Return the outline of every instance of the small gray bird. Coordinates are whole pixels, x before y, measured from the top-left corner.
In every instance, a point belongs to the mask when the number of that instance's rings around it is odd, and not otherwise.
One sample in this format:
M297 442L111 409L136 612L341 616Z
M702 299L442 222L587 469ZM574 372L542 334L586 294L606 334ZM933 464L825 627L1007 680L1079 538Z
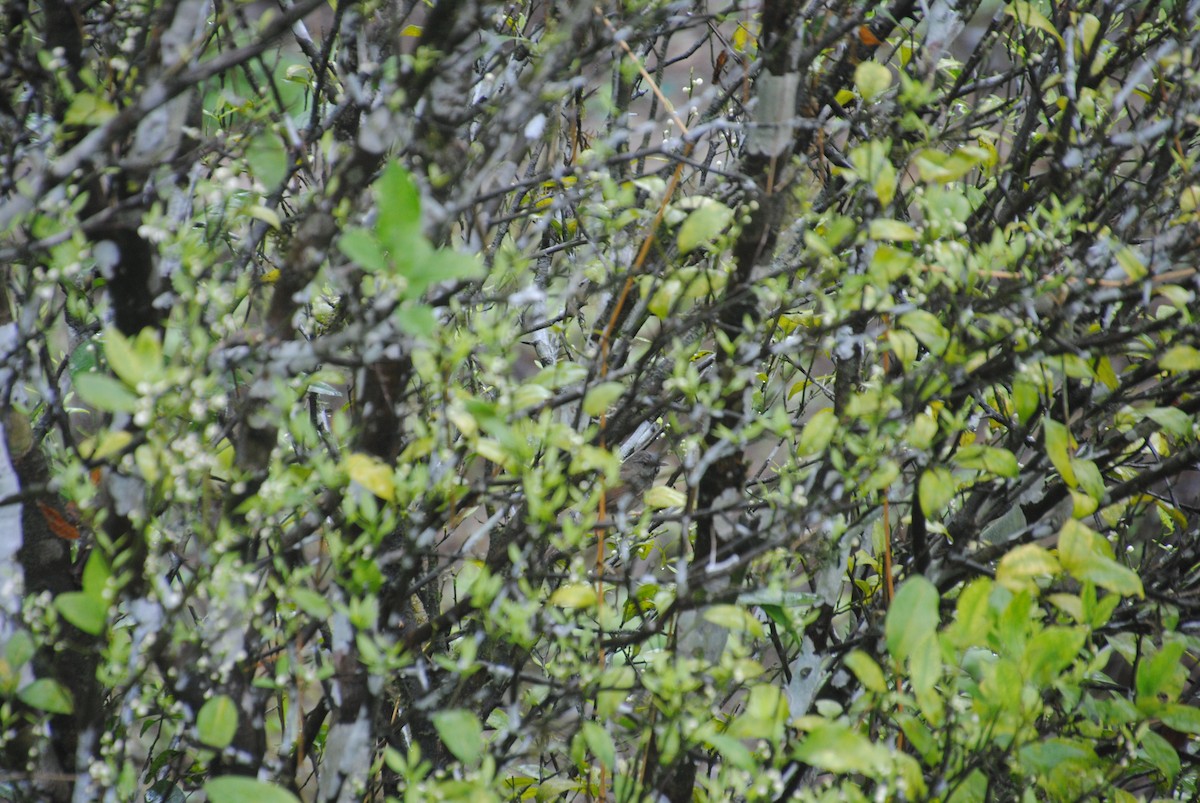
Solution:
M663 461L661 456L648 450L641 450L629 456L620 467L620 484L608 492L608 503L624 509L640 502L644 493L651 487L659 472Z

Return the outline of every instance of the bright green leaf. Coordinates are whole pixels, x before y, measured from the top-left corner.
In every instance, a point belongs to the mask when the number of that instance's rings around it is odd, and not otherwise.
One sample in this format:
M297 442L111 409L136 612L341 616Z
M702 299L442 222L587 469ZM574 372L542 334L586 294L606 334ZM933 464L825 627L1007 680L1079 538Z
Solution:
M930 518L939 517L953 498L957 491L952 472L948 469L943 467L934 467L922 473L918 487L918 495L921 508L925 515Z
M1026 544L1014 548L1001 558L996 571L996 582L1012 591L1031 590L1035 588L1033 581L1039 578L1056 576L1062 569L1059 561L1046 549L1036 544Z
M61 593L54 598L54 607L65 619L80 630L90 635L98 635L103 631L107 621L108 607L103 599L88 593L80 591Z
M273 784L242 776L225 776L212 779L205 783L203 789L209 801L224 803L300 803L299 799L289 791Z
M855 69L854 80L855 85L864 100L869 101L888 89L891 84L892 78L891 71L885 66L875 61L867 60L860 63Z
M615 768L616 754L616 749L612 738L606 729L596 722L584 721L581 728L584 739L590 751L604 767L611 769Z
M706 198L695 210L691 212L681 225L677 237L677 244L681 253L687 253L711 242L718 238L732 221L734 216L733 210L716 200Z
M898 220L881 218L871 220L868 229L869 238L876 240L899 241L899 242L914 241L918 239L918 233L908 224Z
M909 657L918 646L927 647L933 641L939 621L938 605L939 595L935 586L922 576L913 576L902 584L888 610L885 622L886 643L888 651L896 660L903 660Z
M19 690L17 697L24 703L36 709L53 714L70 714L73 710L73 702L69 691L57 682L47 678L41 678L32 682Z
M832 408L824 408L817 411L805 425L801 433L797 446L798 453L803 456L810 456L824 451L831 441L836 431L836 417Z
M475 765L482 755L485 746L482 726L474 713L464 709L451 709L435 712L432 716L433 722L440 738L449 750L464 764Z
M1176 345L1167 350L1159 359L1159 366L1164 370L1175 372L1180 372L1200 370L1200 351L1191 345Z
M1081 522L1073 519L1065 522L1059 534L1057 551L1059 560L1064 570L1079 580L1093 583L1097 586L1121 595L1143 597L1144 591L1140 578L1129 568L1120 564L1107 553L1112 551L1106 541Z
M355 263L369 272L378 273L384 272L390 263L379 241L373 232L360 228L349 228L338 239L337 246L340 252Z
M392 161L385 169L375 185L378 213L375 225L375 232L386 250L396 259L423 240L421 233L421 208L420 193L408 170L398 161Z
M204 703L196 717L197 738L204 744L217 749L223 749L231 744L236 733L238 722L238 710L233 700L226 695L221 694L211 698Z
M595 417L600 415L607 411L609 407L623 395L625 388L622 383L613 381L599 383L589 388L584 397L582 406L585 414Z
M1019 472L1019 465L1015 455L1007 449L973 444L962 448L954 456L954 462L963 468L984 471L999 477L1010 478L1016 478Z
M1033 4L1024 0L1015 0L1004 7L1004 12L1011 16L1022 24L1042 31L1053 37L1060 47L1066 47L1063 38L1048 18L1035 8Z
M820 721L800 741L795 750L795 757L810 765L829 772L840 773L861 773L876 775L887 771L891 763L887 749L873 743L863 735L838 722Z
M1070 437L1065 425L1046 417L1043 420L1044 440L1047 454L1055 468L1068 486L1072 488L1076 487L1077 481L1070 459Z
M75 389L82 400L96 409L107 412L121 412L132 413L137 409L138 397L119 381L107 375L95 373L88 373L77 376L74 381Z
M870 656L860 650L852 650L844 659L845 666L852 671L862 685L871 691L878 693L885 693L888 689L887 683L881 668Z

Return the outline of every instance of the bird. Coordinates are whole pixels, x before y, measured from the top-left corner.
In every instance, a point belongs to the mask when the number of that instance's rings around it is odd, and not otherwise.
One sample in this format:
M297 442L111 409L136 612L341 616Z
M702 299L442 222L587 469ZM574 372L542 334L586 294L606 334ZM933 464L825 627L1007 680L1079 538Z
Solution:
M659 472L663 461L661 456L648 450L640 450L629 456L621 466L618 485L609 491L607 501L618 509L625 510L640 502L644 493L651 487Z

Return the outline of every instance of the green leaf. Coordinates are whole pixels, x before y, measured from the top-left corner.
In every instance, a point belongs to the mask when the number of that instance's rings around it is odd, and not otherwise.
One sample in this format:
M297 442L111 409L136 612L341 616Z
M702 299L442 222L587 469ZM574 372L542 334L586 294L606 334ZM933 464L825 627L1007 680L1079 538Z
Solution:
M1181 765L1179 755L1167 740L1152 730L1146 730L1141 737L1141 748L1149 762L1171 783L1181 770Z
M1012 389L1014 406L1019 420L1022 424L1027 424L1036 412L1040 403L1040 396L1037 386L1028 380L1019 378L1014 380Z
M1043 419L1044 441L1048 456L1055 468L1068 486L1072 488L1076 487L1077 481L1071 462L1070 449L1070 437L1065 425L1047 417Z
M342 254L367 271L374 273L383 273L388 267L389 261L379 241L373 233L363 228L349 228L338 238L337 247Z
M376 496L387 501L395 501L395 473L391 467L376 457L363 453L354 452L344 458L343 463L349 477Z
M1166 726L1176 731L1200 737L1200 708L1187 705L1172 703L1158 711L1157 715Z
M943 467L934 467L923 472L920 479L918 489L919 502L922 510L927 517L932 518L940 516L957 492L956 485L952 472L948 469Z
M197 736L202 743L217 749L223 749L231 744L236 733L238 722L238 712L237 707L231 698L223 694L212 697L204 703L196 717Z
M935 355L941 355L945 352L950 340L949 332L933 314L923 310L914 310L901 315L897 322L899 326L909 331Z
M783 736L783 727L789 716L789 703L780 688L769 684L762 683L751 686L743 711L732 720L726 730L726 734L738 738L752 738L778 740Z
M648 508L658 510L670 508L681 508L686 505L687 497L682 491L663 485L650 488L644 495L644 503Z
M107 605L103 599L88 593L78 591L61 593L54 598L54 607L65 619L80 630L90 635L99 635L104 629L107 619Z
M1048 18L1035 8L1032 3L1022 0L1014 0L1010 4L1005 6L1004 11L1022 24L1042 31L1053 37L1060 47L1066 47L1063 38Z
M887 750L875 744L861 734L838 722L820 721L814 725L795 748L796 758L814 767L833 773L861 773L876 775L886 772L892 763Z
M1079 580L1093 583L1097 586L1121 595L1144 597L1144 590L1140 579L1136 573L1116 561L1106 553L1111 551L1106 541L1081 522L1076 520L1067 520L1061 529L1058 540L1058 557L1063 569Z
M606 729L596 722L584 721L581 728L584 739L590 751L603 766L611 770L615 767L616 755L616 749L612 738Z
M1025 675L1043 687L1053 682L1062 671L1072 664L1085 642L1088 634L1086 629L1051 626L1034 635L1030 641L1022 659L1025 666Z
M733 766L748 772L755 772L759 770L759 765L751 751L745 746L741 740L719 733L712 733L705 736L704 741Z
M424 239L421 233L421 211L420 192L407 169L399 161L393 161L385 169L375 185L378 215L376 219L375 230L379 240L394 259L399 259L401 254L411 249Z
M107 375L95 373L77 375L74 381L76 391L83 401L96 409L107 412L121 412L132 413L137 409L138 397L119 381Z
M73 710L73 702L69 691L55 680L43 678L34 681L21 689L18 693L18 699L32 707L53 714L70 714Z
M864 100L869 101L889 88L892 80L891 71L885 66L874 61L868 60L860 63L855 69L854 82Z
M1019 464L1014 454L1006 449L980 445L971 445L962 448L954 457L954 461L963 468L984 471L993 475L1006 478L1016 478L1019 472Z
M300 803L299 799L289 791L273 784L242 776L226 776L213 779L204 784L203 789L209 801L224 803Z
M631 691L635 688L636 678L634 670L631 666L622 664L605 668L599 683L599 690L596 696L596 714L601 721L607 720L614 715L627 700Z
M707 621L734 632L746 632L757 638L762 636L764 632L762 623L746 609L740 606L731 604L717 604L709 607L704 611L703 618Z
M73 98L64 115L64 123L69 126L83 126L94 127L102 125L116 115L117 107L105 98L88 92L79 92Z
M104 592L111 575L111 570L100 549L94 549L89 556L84 568L82 579L82 588L85 593L99 601L104 601Z
M251 171L267 189L272 189L279 185L288 174L290 157L280 137L269 132L253 138L246 151L246 159Z
M612 381L600 383L590 388L584 397L582 406L585 414L595 417L607 411L610 406L621 397L625 389L623 383Z
M697 208L691 212L681 225L677 237L677 246L680 252L685 254L699 247L709 244L720 236L733 220L734 212L727 206L712 198L703 198Z
M1188 436L1193 430L1194 424L1192 418L1182 410L1175 408L1154 407L1143 411L1144 415L1152 420L1167 433L1177 436Z
M1053 771L1068 767L1081 769L1099 765L1099 759L1091 746L1082 740L1059 738L1052 738L1044 741L1024 746L1019 750L1020 764L1039 775L1047 775Z
M959 595L956 605L955 620L947 630L947 635L951 643L959 647L975 646L985 643L991 627L989 598L993 588L991 580L985 578L976 578Z
M886 334L886 339L889 346L902 368L906 370L912 367L919 354L919 345L915 337L909 332L901 330L891 329Z
M857 178L872 187L882 207L887 207L894 199L898 175L888 156L891 148L890 140L872 141L851 150L849 158Z
M1180 662L1185 648L1183 642L1172 642L1164 645L1155 655L1144 656L1138 661L1135 679L1136 701L1139 708L1145 711L1154 711L1160 696L1167 698L1165 702L1174 702L1180 692L1185 671Z
M880 240L904 242L917 240L920 235L908 224L898 220L881 218L871 220L868 229L868 236L874 240Z
M131 342L116 327L110 326L105 329L103 340L105 356L114 373L130 388L136 388L138 383L146 379L149 372L141 364Z
M1078 481L1079 487L1093 499L1099 502L1103 500L1106 494L1106 485L1098 467L1094 461L1073 456L1070 461L1072 470Z
M831 441L837 429L835 412L830 408L824 408L817 411L804 426L797 444L797 451L802 456L811 456L824 451Z
M332 608L328 600L322 594L307 588L291 588L289 595L293 603L303 612L316 619L327 619L332 613Z
M10 670L18 670L31 660L36 651L36 643L27 630L15 630L4 646L4 659L8 662Z
M861 650L853 650L844 659L844 665L853 672L863 686L869 690L878 693L886 693L888 689L887 683L881 668L871 657Z
M918 648L927 648L934 639L939 621L938 605L939 597L936 587L923 576L914 576L905 581L898 591L887 613L885 624L887 651L897 660L905 660Z
M475 765L483 754L484 746L483 729L477 717L471 712L464 709L452 709L433 713L432 719L439 736L448 749L464 764Z
M591 608L597 604L598 598L595 588L589 583L578 582L564 585L558 588L550 595L549 603L558 607L570 609L580 609Z
M1033 591L1037 588L1033 581L1038 578L1056 576L1062 569L1059 561L1046 549L1036 544L1025 544L1015 548L1002 557L997 567L996 582L1014 592L1025 590Z
M1159 365L1161 369L1174 372L1180 372L1200 370L1200 350L1188 345L1175 345L1159 358Z

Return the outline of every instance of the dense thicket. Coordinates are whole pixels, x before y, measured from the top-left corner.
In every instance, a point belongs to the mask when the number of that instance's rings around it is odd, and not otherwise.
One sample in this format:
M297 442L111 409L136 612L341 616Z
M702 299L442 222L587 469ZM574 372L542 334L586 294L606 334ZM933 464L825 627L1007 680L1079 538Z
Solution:
M0 29L0 675L0 798L16 800L785 800L1112 800L1196 794L1200 483L1200 335L1196 299L1200 225L1200 2L759 1L245 1L9 2Z

